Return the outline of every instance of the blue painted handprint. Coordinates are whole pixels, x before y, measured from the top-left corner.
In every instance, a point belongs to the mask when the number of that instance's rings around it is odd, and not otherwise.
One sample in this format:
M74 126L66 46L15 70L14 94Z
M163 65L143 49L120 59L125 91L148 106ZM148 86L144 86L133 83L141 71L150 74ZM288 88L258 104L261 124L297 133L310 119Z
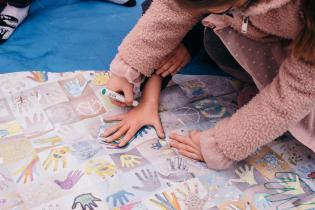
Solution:
M149 133L147 132L153 128L149 126L145 126L143 127L137 131L137 132L130 141L125 144L125 145L121 147L117 146L119 145L119 140L117 141L115 141L108 143L106 141L102 141L102 143L111 145L112 147L117 148L119 148L117 147L124 149L122 148L127 148L130 144L131 143L139 137L145 137L143 136ZM106 149L112 149L114 148L109 147Z
M160 150L163 146L159 140L158 140L154 143L152 143L152 147L151 148L155 150Z
M128 197L126 196L134 196L134 194L126 191L124 190L117 192L111 195L106 198L106 202L109 203L112 199L113 206L115 207L124 205L128 203L129 201Z
M87 81L83 84L80 84L80 82L78 78L75 79L68 82L64 85L65 89L74 97L78 97L82 95L83 92L87 85L88 85L89 81Z
M139 137L143 138L145 134L148 134L148 131L152 129L153 128L149 126L145 126L143 127L137 131L137 132L133 138L134 139L138 138Z
M9 135L9 131L7 130L2 129L1 131L0 129L0 138L3 138Z
M91 144L90 142L86 141L79 141L81 142L76 142L76 143L72 145L73 149L74 149L73 154L80 160L88 160L95 156L102 148L101 147L97 147Z

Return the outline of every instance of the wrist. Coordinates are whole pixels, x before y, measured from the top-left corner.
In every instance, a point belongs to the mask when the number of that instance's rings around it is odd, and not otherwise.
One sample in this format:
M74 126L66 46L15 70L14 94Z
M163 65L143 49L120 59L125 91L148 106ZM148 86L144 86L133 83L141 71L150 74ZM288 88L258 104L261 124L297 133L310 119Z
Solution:
M147 107L151 109L156 110L154 109L158 110L159 102L158 100L148 99L144 99L140 101L140 105L145 106L143 107Z

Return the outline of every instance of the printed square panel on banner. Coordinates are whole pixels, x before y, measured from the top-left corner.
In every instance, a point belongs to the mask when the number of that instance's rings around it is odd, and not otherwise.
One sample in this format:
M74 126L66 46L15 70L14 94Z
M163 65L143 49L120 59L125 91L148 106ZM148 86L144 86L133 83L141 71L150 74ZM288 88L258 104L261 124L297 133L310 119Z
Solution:
M286 171L290 171L292 170L289 164L283 160L283 158L272 150L271 151L270 147L265 146L260 149L257 150L256 153L251 155L246 161L253 166L265 177L270 180L274 178L276 172Z
M148 164L149 162L141 155L137 149L131 149L130 151L122 153L118 153L112 154L110 155L114 162L117 166L120 169L124 171L129 171L136 168L143 167L143 166Z
M152 163L158 162L161 160L165 160L165 157L169 156L173 156L176 154L172 148L170 148L167 142L168 141L157 139L159 138L155 138L148 140L137 145L137 148L140 153L148 160Z
M74 109L81 119L91 118L97 116L106 112L102 104L95 95L94 93L93 93L88 96L82 97L71 101L71 104Z
M81 74L80 74L68 79L59 81L59 83L62 88L69 99L70 100L71 100L82 97L91 95L93 92L92 88L89 85L89 81L84 78Z
M59 83L55 82L56 83L50 83L39 86L35 88L38 94L39 102L44 109L57 104L68 101L68 99L66 95L60 86Z
M33 155L35 152L30 142L22 136L16 136L18 137L14 137L8 138L2 141L0 141L0 157L1 157L4 164L9 164L17 162L26 158Z
M51 131L54 129L53 125L52 125L47 116L45 112L41 111L42 112L35 112L24 116L21 122L24 135L31 138L34 137L42 135Z
M219 119L229 116L229 114L227 111L227 109L218 102L215 97L210 97L212 98L209 98L197 101L193 103L193 107L194 107L199 110L203 117L204 117L210 120Z
M85 174L89 176L92 181L94 182L98 180L105 180L105 181L109 180L114 177L115 177L118 172L118 168L115 164L114 162L109 156L105 155L106 156L98 156L91 159L90 159L84 163L84 168Z
M46 172L48 174L51 176L54 176L54 174L68 169L73 167L78 164L77 160L76 159L71 153L71 149L69 146L65 145L61 145L61 146L50 147L43 151L39 153L38 154L38 155L40 159L40 163L43 168Z
M28 138L31 143L33 147L33 148L37 149L37 150L39 153L41 149L46 148L58 146L66 144L65 143L61 137L54 131L52 131L47 133L46 133L42 135L32 138Z
M76 122L80 120L80 118L79 116L70 103L71 102L64 102L66 103L61 103L50 107L45 110L47 114L48 117L53 124L63 125L70 124Z
M168 187L161 179L159 176L158 172L154 167L153 165L146 165L146 166L138 168L135 169L128 172L122 173L119 176L119 180L120 178L122 188L128 192L132 193L134 195L133 198L134 201L140 200L147 195L166 188Z
M7 137L10 137L22 134L22 129L20 125L17 121L13 121L9 122L0 124L0 140Z

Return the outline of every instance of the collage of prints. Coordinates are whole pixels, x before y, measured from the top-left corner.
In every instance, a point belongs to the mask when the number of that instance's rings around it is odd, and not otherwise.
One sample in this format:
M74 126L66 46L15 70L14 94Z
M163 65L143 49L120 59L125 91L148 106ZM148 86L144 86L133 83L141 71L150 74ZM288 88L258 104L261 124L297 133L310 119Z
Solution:
M101 89L109 79L107 72L79 71L63 73L53 73L33 71L0 75L0 210L104 210L108 209L123 210L186 210L218 209L237 210L274 209L315 209L315 155L287 133L269 145L259 149L247 159L234 165L231 169L220 171L209 170L204 163L192 160L179 155L176 150L168 146L167 138L163 140L158 138L153 127L142 127L125 148L118 148L111 144L104 144L99 135L114 123L104 123L104 117L128 111L111 104L109 99L101 95ZM197 76L177 75L162 92L160 109L162 123L167 135L172 131L184 134L193 129L203 130L213 127L217 121L232 114L237 108L235 100L241 83L232 79L215 76Z

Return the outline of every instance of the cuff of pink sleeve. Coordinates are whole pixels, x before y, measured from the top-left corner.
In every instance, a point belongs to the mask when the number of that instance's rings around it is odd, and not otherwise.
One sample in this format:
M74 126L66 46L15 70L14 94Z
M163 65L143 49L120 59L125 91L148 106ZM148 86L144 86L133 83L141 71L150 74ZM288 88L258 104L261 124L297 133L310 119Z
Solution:
M222 170L230 168L233 165L234 161L225 156L225 155L219 147L213 132L213 129L210 129L201 133L200 139L201 151L204 159L208 167L208 168L216 170Z
M111 73L117 76L126 78L127 79L129 83L131 83L135 85L138 85L144 81L145 77L145 76L130 66L117 54L110 65L110 73Z

